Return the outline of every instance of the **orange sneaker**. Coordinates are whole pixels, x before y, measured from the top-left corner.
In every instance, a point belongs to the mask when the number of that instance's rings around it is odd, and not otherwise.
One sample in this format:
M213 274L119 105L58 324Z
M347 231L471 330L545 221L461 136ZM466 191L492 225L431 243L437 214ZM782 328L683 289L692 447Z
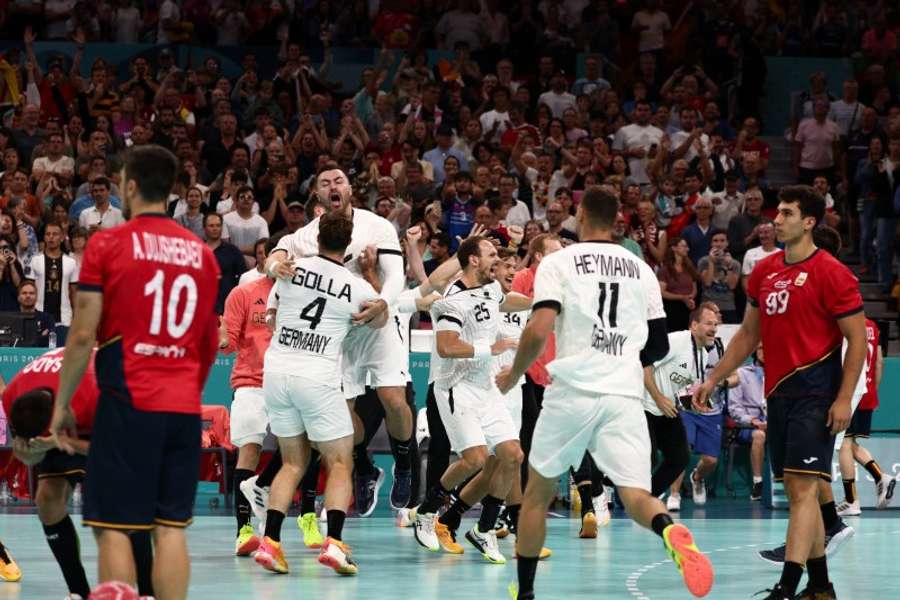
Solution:
M284 574L288 573L288 566L283 553L282 547L280 542L276 542L268 537L264 537L258 548L254 557L255 561L267 570L280 574Z
M579 538L591 539L596 538L598 531L598 521L596 515L592 512L587 512L582 518L582 527L579 534Z
M0 542L0 581L7 582L17 582L21 580L22 574L18 566L7 548L5 548Z
M663 537L666 549L676 565L683 578L687 588L695 597L702 597L708 594L712 587L714 578L713 567L708 557L702 553L695 544L690 530L682 524L671 524L663 532Z
M322 545L318 560L322 564L331 568L340 575L356 575L358 572L358 565L352 560L350 547L344 543L331 537L327 537Z
M456 541L455 532L451 531L447 526L439 521L436 516L434 523L434 528L436 536L440 545L444 551L453 554L463 554L465 549Z

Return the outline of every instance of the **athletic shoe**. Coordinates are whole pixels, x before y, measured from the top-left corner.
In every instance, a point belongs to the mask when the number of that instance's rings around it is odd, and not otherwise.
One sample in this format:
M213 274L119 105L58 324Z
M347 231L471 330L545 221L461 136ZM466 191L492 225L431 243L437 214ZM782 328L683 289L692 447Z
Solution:
M709 558L701 552L695 544L690 530L682 524L673 524L666 527L663 532L663 538L666 549L680 572L689 591L696 597L702 597L708 594L712 587L714 578L714 572Z
M409 502L411 497L412 481L412 470L398 470L395 464L392 471L393 479L390 496L390 501L391 507L395 510L406 507Z
M763 560L771 564L779 566L784 564L786 552L786 545L783 544L775 548L768 550L762 550L758 552L758 556Z
M826 588L814 588L810 585L796 596L796 600L836 600L836 594L832 584L830 582Z
M358 572L358 567L351 557L351 552L349 546L338 540L331 537L327 537L322 546L318 559L319 563L331 568L337 573L341 575L356 575Z
M66 600L84 600L84 599L81 595L77 594L69 594L63 599ZM144 598L150 598L148 597L141 597L141 600Z
M535 596L533 592L522 595L519 594L518 583L516 582L511 582L508 586L507 590L511 600L534 600Z
M611 515L605 493L604 493L599 496L593 498L593 504L599 527L607 526L611 520Z
M257 475L241 482L239 488L242 493L250 504L252 510L257 519L264 523L266 519L269 500L269 489L257 486L256 483L259 476Z
M248 523L241 527L236 540L235 551L235 556L249 556L260 546L260 539L256 534L252 526Z
M796 597L789 594L783 589L780 584L775 584L775 587L771 589L767 589L754 595L754 599L758 595L764 593L769 593L763 600L796 600Z
M693 503L698 506L703 506L706 502L706 498L707 494L705 485L705 481L697 482L694 477L696 469L690 473L690 482L692 490Z
M598 520L596 516L593 512L589 512L582 516L582 525L579 534L579 538L588 539L593 539L597 537L598 524Z
M855 534L855 529L847 524L839 518L835 526L826 532L825 547L826 545L826 557L830 557L837 553L842 544Z
M841 502L837 507L837 513L839 517L857 516L861 515L861 508L858 500L851 503L846 501Z
M552 556L552 551L546 547L542 547L539 553L538 560L544 560ZM517 549L517 539L514 544L515 552L514 556L517 560L519 556Z
M312 512L302 515L297 518L297 524L302 534L304 543L307 548L317 549L322 547L323 537L319 530L316 515L313 511Z
M436 516L434 519L434 531L440 546L444 551L453 554L464 554L464 549L456 540L455 530L451 530L446 524L441 523Z
M752 488L750 496L751 501L760 501L762 497L762 493L763 491L762 487L762 482L756 482L752 484Z
M401 508L398 512L396 522L398 527L403 528L414 527L415 522L417 507L411 508Z
M267 536L265 536L259 546L254 556L254 560L264 568L269 571L281 574L288 574L288 566L283 553L282 547L280 542L276 542Z
M481 532L476 524L473 528L466 533L465 537L482 555L489 563L501 565L506 564L506 559L499 550L498 542L493 529L486 532Z
M896 480L888 474L882 474L881 479L876 484L877 499L878 499L876 507L879 509L883 509L888 506L893 496Z
M440 552L440 545L435 530L435 513L416 513L414 520L414 536L416 540L420 545L433 552Z
M22 577L22 573L8 549L4 549L5 556L0 556L0 581L9 582L18 582Z
M354 476L354 496L356 509L360 517L367 517L371 516L377 505L378 498L380 487L382 486L385 474L383 469L376 467L376 472L370 475Z
M679 512L681 505L681 498L680 494L670 494L667 499L666 503L666 507L669 512Z

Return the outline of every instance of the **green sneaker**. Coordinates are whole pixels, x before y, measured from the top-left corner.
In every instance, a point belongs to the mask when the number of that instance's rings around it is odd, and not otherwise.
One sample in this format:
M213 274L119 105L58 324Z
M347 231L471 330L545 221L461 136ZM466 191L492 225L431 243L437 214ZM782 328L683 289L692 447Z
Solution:
M235 556L250 556L260 546L260 541L251 524L245 524L240 530L236 540L235 551Z
M298 526L302 533L305 546L309 548L317 549L322 547L324 539L319 530L316 515L315 513L308 513L298 517L297 522Z

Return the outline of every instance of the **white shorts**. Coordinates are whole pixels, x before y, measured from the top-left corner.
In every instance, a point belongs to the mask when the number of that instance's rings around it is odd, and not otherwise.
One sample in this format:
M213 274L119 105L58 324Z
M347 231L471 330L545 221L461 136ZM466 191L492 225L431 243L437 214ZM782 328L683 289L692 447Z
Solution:
M333 441L353 434L353 424L347 404L340 389L303 377L278 373L264 373L264 382L265 400L270 420L270 427L273 434L279 437L293 437L306 433L310 441L317 442Z
M855 413L860 403L864 393L854 393L851 399L851 418ZM834 451L837 452L839 451L845 436L846 430L840 432L836 435L835 440Z
M269 420L263 388L243 387L234 391L234 396L231 407L230 422L230 431L231 443L239 448L249 444L262 444L267 432Z
M641 399L605 394L592 394L555 382L545 390L542 408L535 427L529 461L531 466L544 478L556 478L571 467L578 467L586 449L590 452L600 470L618 486L651 490L651 447L647 423Z
M363 326L352 329L343 343L342 370L342 380L345 398L353 398L363 393L362 390L367 383L367 374L371 387L405 387L409 380L409 352L408 345L403 339L393 319L389 320L383 328L375 329Z
M522 424L522 413L523 391L522 385L516 385L506 394L502 396L513 423L516 432L520 432Z
M511 440L518 440L518 430L515 426L503 398L495 386L484 390L461 381L448 390L435 385L434 392L437 405L453 451L459 454L469 448L484 446L492 453L498 444Z

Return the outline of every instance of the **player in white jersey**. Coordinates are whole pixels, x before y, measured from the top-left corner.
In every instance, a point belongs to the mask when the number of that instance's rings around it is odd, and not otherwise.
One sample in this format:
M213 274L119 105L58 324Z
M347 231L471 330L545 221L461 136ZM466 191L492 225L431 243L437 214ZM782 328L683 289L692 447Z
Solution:
M651 268L612 240L612 230L618 207L616 198L598 186L587 189L576 213L580 239L584 240L544 258L537 271L532 316L522 335L513 365L495 378L502 393L510 390L541 352L551 331L556 332L556 358L547 367L553 379L545 394L535 431L529 462L529 477L519 521L518 589L511 585L511 592L521 600L534 599L534 575L545 535L545 510L556 491L558 477L581 460L587 449L600 469L613 481L631 519L659 534L691 593L702 597L711 590L713 579L712 564L695 546L691 532L683 525L674 523L659 499L651 495L650 440L642 408L643 368L664 357L669 349L659 285Z
M468 507L481 500L482 514L478 524L465 536L490 563L505 564L505 558L499 551L494 529L502 503L508 492L523 456L518 441L518 432L502 397L492 382L492 357L516 346L516 341L497 337L501 312L526 310L530 305L530 299L518 294L505 295L494 278L494 266L498 259L497 249L486 238L476 237L465 240L456 252L464 273L432 307L437 361L432 366L435 378L434 391L439 411L453 450L462 458L448 468L436 486L429 490L416 515L415 537L421 545L432 551L443 550L458 554L464 550L455 540L455 530ZM435 515L454 487L478 472L461 492L459 500L439 519Z
M343 378L348 389L363 389L368 374L386 411L385 420L394 451L394 481L391 493L391 503L396 509L407 505L411 491L411 459L409 450L413 433L413 415L406 402L406 380L408 372L408 354L394 327L371 330L361 329L351 333L353 340L345 345ZM369 211L353 209L351 204L352 188L346 175L337 167L320 172L316 180L316 192L320 201L327 204L332 212L342 214L354 223L354 235L342 258L352 273L361 274L356 259L369 245L377 247L382 292L372 301L367 303L354 317L355 322L365 322L388 310L405 287L405 278L401 251L396 231L389 221ZM289 236L284 236L266 261L267 272L281 279L292 276L292 262L300 257L315 256L318 252L319 217Z
M376 298L377 294L370 284L349 272L341 261L352 234L353 224L339 213L332 213L321 218L318 238L320 255L295 260L294 276L276 281L272 296L278 301L272 340L264 358L263 385L272 434L278 437L283 464L271 487L264 537L254 560L268 570L285 574L288 569L280 543L281 527L295 490L309 462L311 443L315 443L325 463L328 474L325 497L328 531L318 561L342 574L356 574L357 568L342 540L342 530L352 491L351 475L353 436L353 425L349 410L340 389L339 364L343 343L351 328L351 316L357 314L363 304ZM369 327L384 327L388 314L384 311L368 323Z
M679 412L686 409L681 400L686 397L689 404L693 385L702 382L708 353L707 348L713 346L717 328L717 319L714 312L702 306L692 311L689 330L668 333L669 350L665 357L644 368L644 389L643 405L654 452L659 449L663 458L652 477L651 493L658 497L683 473L688 464L690 452L684 426ZM680 510L680 496L671 493L667 506L670 511Z

